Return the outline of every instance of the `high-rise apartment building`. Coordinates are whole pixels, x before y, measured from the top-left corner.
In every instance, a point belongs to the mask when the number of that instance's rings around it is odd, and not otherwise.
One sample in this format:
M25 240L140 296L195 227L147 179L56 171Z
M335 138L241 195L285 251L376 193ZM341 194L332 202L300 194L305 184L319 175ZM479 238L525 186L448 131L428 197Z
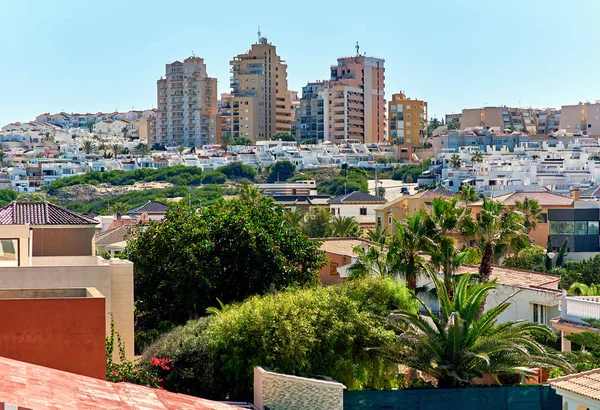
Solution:
M231 77L232 99L231 103L232 131L234 137L245 137L254 140L269 140L273 134L280 132L291 132L292 111L287 81L287 64L276 54L276 47L259 35L258 43L252 45L250 50L233 58L230 63L232 76Z
M417 148L422 148L427 139L427 125L428 121L427 102L408 98L403 92L393 95L388 108L389 117L388 128L389 126L388 134L392 143L397 146L397 158L407 159L411 160L413 152Z
M182 62L178 61L166 65L165 77L157 81L158 106L156 126L156 141L168 145L182 145L187 147L198 146L215 143L218 139L217 100L217 79L208 76L205 62L201 57L192 56Z
M375 142L384 142L386 135L386 105L384 96L385 82L384 60L357 54L355 57L338 58L338 64L330 67L331 80L312 82L303 87L300 106L297 110L296 127L296 133L302 139L311 139L335 141L356 140L368 143Z
M575 105L563 105L561 111L559 130L564 130L568 133L580 133L592 136L600 136L600 101L593 102L595 103L588 102Z

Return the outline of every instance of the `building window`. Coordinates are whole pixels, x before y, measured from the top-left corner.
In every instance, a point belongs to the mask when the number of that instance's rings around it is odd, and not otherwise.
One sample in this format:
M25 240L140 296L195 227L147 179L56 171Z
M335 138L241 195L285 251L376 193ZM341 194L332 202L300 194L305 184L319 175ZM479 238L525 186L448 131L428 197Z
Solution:
M377 216L377 226L380 227L381 227L382 220L381 216Z
M547 223L548 222L547 217L547 213L541 213L539 216L540 222L545 223Z
M391 225L392 223L392 217L390 216L388 216L388 225Z
M332 215L335 216L336 210L335 208L331 208L331 210L330 210Z
M579 236L587 235L587 222L585 221L575 221L574 224L574 231L575 235L581 235Z
M338 275L338 274L337 270L338 264L334 262L331 262L330 265L330 275Z
M598 221L588 221L588 224L587 229L588 227L587 234L590 235L596 235L600 234L600 222Z
M545 324L546 322L546 306L537 304L532 304L533 308L533 320L531 320L535 323L541 324Z
M366 216L367 214L367 208L360 208L360 215L362 216Z
M550 221L550 235L574 235L574 221Z
M0 239L0 267L19 266L18 243L18 239Z

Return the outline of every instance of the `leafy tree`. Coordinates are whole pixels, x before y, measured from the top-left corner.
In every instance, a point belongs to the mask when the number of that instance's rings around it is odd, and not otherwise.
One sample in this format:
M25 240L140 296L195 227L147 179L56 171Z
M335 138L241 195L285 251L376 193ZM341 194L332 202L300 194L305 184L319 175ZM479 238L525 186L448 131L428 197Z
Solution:
M19 196L17 192L12 190L13 189L0 189L0 207L8 204L17 200L18 196Z
M151 148L151 150L156 151L166 151L166 147L164 144L158 143L154 143Z
M235 136L233 145L238 145L245 146L254 145L254 141L249 138L243 137L236 137Z
M288 209L286 212L286 216L288 220L291 225L297 227L301 227L305 217L306 212L300 209L301 208L297 208L294 210Z
M522 249L515 255L506 257L503 261L503 266L512 268L543 272L549 271L546 266L547 252L545 248L538 246L534 246Z
M434 117L432 117L429 122L427 128L427 135L428 137L432 137L432 135L433 131L437 129L439 126L443 125L441 121Z
M420 164L405 164L396 170L392 176L392 180L400 180L406 183L411 183L417 180L423 171L429 169L431 165L431 160L427 159Z
M236 162L220 167L216 170L226 175L230 179L247 179L253 181L257 174L257 172L255 168L249 165L247 165L237 162Z
M4 165L5 156L6 154L4 148L1 144L0 146L0 168L1 170Z
M296 167L294 164L288 161L278 161L272 166L267 179L267 182L271 183L279 181L285 181L292 177L293 177Z
M360 228L354 217L344 217L338 216L331 219L331 226L332 236L337 237L358 237L360 234Z
M397 361L434 377L438 380L438 387L447 388L461 387L469 385L472 379L489 374L495 377L502 375L532 375L531 367L551 368L556 367L569 371L570 367L565 360L547 350L543 345L535 341L531 336L540 335L548 335L552 332L548 327L534 323L520 322L505 322L497 325L498 317L509 308L510 303L506 300L492 307L484 314L480 315L488 293L497 287L495 282L470 284L470 275L462 275L454 287L454 298L451 300L442 282L433 276L438 297L439 313L432 312L422 300L422 307L430 317L426 320L419 313L399 311L393 317L395 322L409 327L399 336L399 341L393 351L393 356Z
M222 147L227 154L228 148L229 146L234 144L234 138L230 133L226 133L221 136L221 141Z
M184 146L180 145L178 146L177 147L177 151L180 157L182 158L184 153L185 153L186 149Z
M354 248L354 251L358 256L355 263L350 266L348 270L350 274L349 279L350 281L358 279L362 279L372 277L387 277L395 279L398 275L397 269L398 265L396 255L392 252L384 248L380 245L374 245L366 249L359 246Z
M252 396L254 366L259 365L283 373L301 376L325 375L343 383L350 389L388 389L396 386L397 363L385 359L379 348L391 348L395 341L395 335L382 319L395 309L417 312L416 303L404 285L391 279L378 278L351 282L334 286L287 290L273 294L253 297L242 303L209 310L214 314L174 329L146 351L145 358L164 357L173 360L172 372L164 376L164 384L168 390L220 400L250 400Z
M600 285L592 284L588 285L581 283L576 282L571 285L568 292L570 295L585 296L600 296ZM600 344L598 347L600 348Z
M474 187L470 185L466 184L463 184L457 194L460 199L465 202L464 203L466 208L470 202L474 202L478 199L477 193Z
M143 231L138 231L128 242L128 254L135 267L135 288L137 319L139 324L147 328L151 328L162 321L169 321L179 325L202 315L207 307L214 305L218 299L225 303L242 300L250 295L263 293L293 285L315 284L319 270L325 263L324 254L320 251L318 242L311 241L287 221L283 208L276 205L271 198L261 196L251 204L240 199L222 200L215 205L203 207L198 210L186 208L181 205L169 209L165 220L157 223L151 221Z
M515 209L520 212L523 218L523 224L527 234L528 233L536 228L537 222L541 221L541 217L542 209L538 202L529 198L525 197L523 201L517 201L515 204Z
M202 181L207 184L222 184L226 183L227 179L227 176L223 173L219 171L212 171L207 173L204 177Z
M458 121L454 120L448 124L448 130L460 130L460 123Z
M471 162L478 163L483 162L483 153L482 155L481 151L474 151L471 156Z
M566 237L562 244L558 253L555 267L563 267L565 263L565 259L567 252L568 243L568 239Z
M280 140L283 141L287 141L291 142L292 141L296 141L296 137L292 134L287 132L279 132L271 136L271 140L276 141Z
M368 178L366 174L357 169L349 168L350 169L343 170L341 175L322 181L317 184L317 189L319 193L333 196L337 196L351 193L357 191L368 193Z
M310 238L319 238L328 237L330 234L330 224L331 214L328 208L316 206L311 208L310 208L306 215L304 224L302 226L302 232Z
M462 163L462 160L461 160L459 155L455 153L450 156L450 158L449 162L451 167L456 169L460 167Z

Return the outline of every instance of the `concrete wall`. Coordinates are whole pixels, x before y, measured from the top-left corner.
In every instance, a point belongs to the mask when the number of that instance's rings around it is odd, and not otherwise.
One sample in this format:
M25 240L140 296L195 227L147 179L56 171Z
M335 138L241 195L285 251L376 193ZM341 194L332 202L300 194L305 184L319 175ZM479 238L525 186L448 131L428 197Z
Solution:
M95 233L95 225L90 225L83 227L33 227L33 256L90 256L95 254L95 243L94 239Z
M343 392L346 386L337 382L312 379L269 372L259 367L254 367L254 404L259 410L263 410L267 407L271 410L343 410Z
M105 298L93 288L94 294L90 297L84 295L79 297L58 296L47 295L21 295L26 298L17 298L13 295L6 296L6 292L0 292L0 346L0 356L82 375L101 379L105 379Z
M115 321L115 329L121 335L127 350L127 355L131 360L134 356L133 273L133 265L130 261L114 259L108 261L101 258L91 257L33 257L33 266L9 267L0 269L0 289L47 288L92 287L97 289L106 299L106 335L110 330L110 320L109 313L112 313Z

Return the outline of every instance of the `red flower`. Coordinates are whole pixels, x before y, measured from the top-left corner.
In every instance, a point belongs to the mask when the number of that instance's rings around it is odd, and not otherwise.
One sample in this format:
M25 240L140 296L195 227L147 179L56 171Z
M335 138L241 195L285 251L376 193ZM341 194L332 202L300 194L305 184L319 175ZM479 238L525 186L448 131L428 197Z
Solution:
M168 358L152 358L151 361L151 365L154 367L159 367L162 369L167 371L170 370L170 366L167 365L172 362L172 360Z
M112 370L111 373L113 376L117 376L119 374L114 370Z

